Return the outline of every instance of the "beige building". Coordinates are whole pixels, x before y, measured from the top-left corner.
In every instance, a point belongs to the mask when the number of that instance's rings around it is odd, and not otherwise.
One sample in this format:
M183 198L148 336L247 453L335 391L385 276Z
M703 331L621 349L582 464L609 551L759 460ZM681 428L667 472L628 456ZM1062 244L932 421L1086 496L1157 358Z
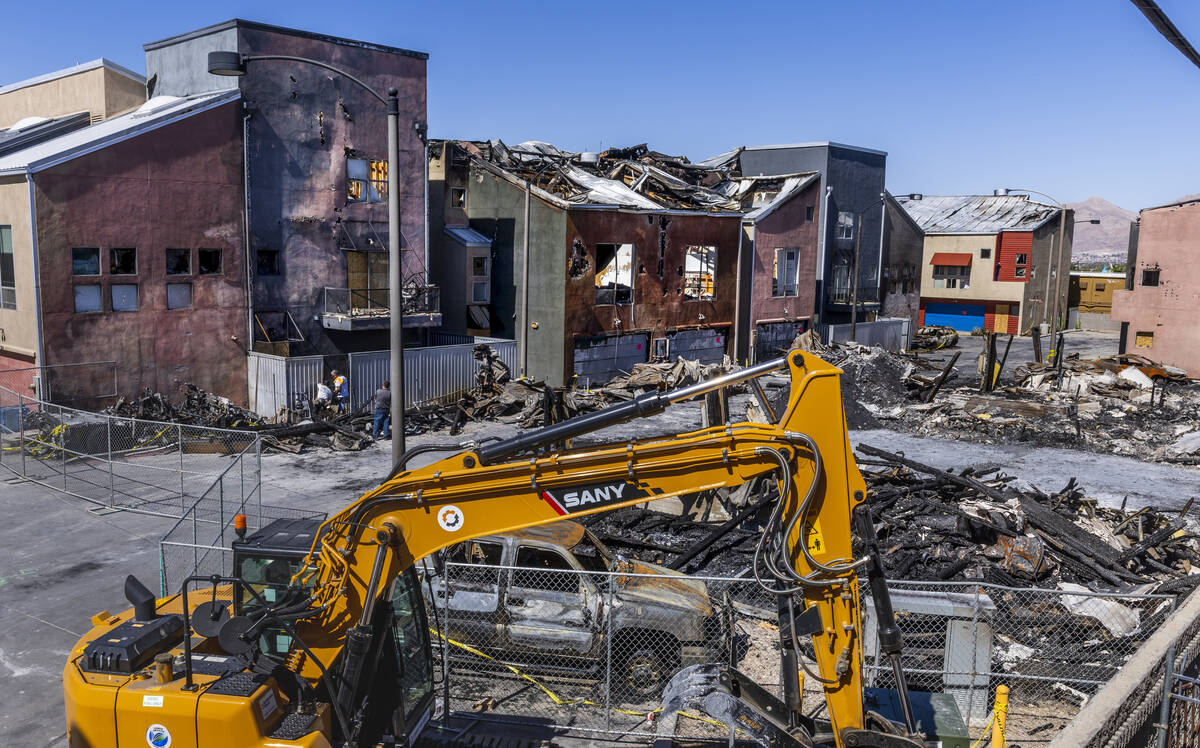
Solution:
M134 109L146 101L146 82L143 76L105 59L100 59L0 87L0 130L7 130L23 120L53 119L86 111L90 120L94 123Z
M1024 335L1035 325L1048 322L1056 307L1060 321L1066 317L1066 297L1070 259L1072 211L1068 211L1064 247L1058 248L1062 210L1021 195L985 196L934 196L914 195L895 199L924 231L921 271L919 324L948 326L963 331L982 330Z

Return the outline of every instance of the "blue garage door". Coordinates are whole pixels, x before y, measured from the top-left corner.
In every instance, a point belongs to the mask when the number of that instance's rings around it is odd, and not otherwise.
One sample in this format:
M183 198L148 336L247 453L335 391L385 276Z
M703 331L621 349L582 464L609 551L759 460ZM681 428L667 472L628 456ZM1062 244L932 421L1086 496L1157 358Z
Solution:
M985 305L979 305L941 303L930 303L925 306L925 325L949 326L956 330L969 332L976 328L982 328L985 323Z

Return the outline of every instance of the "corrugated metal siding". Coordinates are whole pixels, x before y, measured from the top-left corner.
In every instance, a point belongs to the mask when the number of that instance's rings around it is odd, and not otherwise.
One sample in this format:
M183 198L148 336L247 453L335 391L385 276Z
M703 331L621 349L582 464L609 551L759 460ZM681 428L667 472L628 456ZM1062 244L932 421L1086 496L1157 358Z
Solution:
M458 397L474 385L478 366L473 354L474 343L405 349L405 405L411 406ZM351 402L355 408L370 400L385 380L390 380L390 351L376 351L350 354L349 373L351 385ZM515 341L492 338L488 343L506 365L515 371L517 352Z
M296 395L302 395L310 400L315 397L316 385L323 375L324 361L323 356L283 357L251 351L248 355L248 384L250 409L260 415L268 417L276 415L280 408L296 406Z
M996 263L995 280L1006 281L1027 282L1029 278L1029 269L1024 278L1015 277L1016 255L1020 253L1026 254L1029 261L1028 267L1032 269L1032 248L1033 236L1032 232L1002 232L999 237Z
M698 361L703 364L720 363L725 356L727 344L727 328L713 328L684 330L668 333L670 357L674 359L681 358Z
M903 351L909 347L911 340L911 319L906 318L884 318L869 322L857 323L855 331L855 341L863 345L880 347L893 351ZM826 338L827 344L846 342L850 340L851 325L846 324L827 325Z
M601 384L621 374L630 372L635 364L647 362L648 358L648 335L643 333L636 333L624 335L598 336L576 339L574 344L573 359L573 374L589 384Z

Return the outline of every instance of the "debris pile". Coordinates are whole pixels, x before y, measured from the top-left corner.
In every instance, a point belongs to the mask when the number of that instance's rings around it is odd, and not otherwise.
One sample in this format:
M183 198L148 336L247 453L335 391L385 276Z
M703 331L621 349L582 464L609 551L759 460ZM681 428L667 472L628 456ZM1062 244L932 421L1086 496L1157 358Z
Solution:
M516 425L520 428L533 428L558 422L574 416L594 411L615 403L630 400L644 391L682 387L733 370L730 363L705 365L681 358L673 362L636 364L629 375L617 378L598 388L554 388L539 380L527 379L513 380L507 366L489 346L481 343L474 348L474 355L480 366L474 387L450 405L433 404L406 411L406 423L411 423L407 433L420 433L448 428L456 436L468 422L486 421Z
M1060 588L1065 584L1080 584L1092 589L1179 593L1200 585L1200 543L1182 515L1144 508L1134 512L1102 507L1086 496L1073 478L1059 491L1050 495L1035 489L1018 489L998 465L955 472L943 471L868 445L859 445L860 462L870 483L869 506L876 523L887 577L894 579L983 581L1011 587Z
M254 429L262 424L262 420L257 414L233 404L229 399L212 394L200 389L191 383L186 383L184 402L176 406L164 394L146 389L140 396L131 399L119 398L115 404L103 410L102 413L119 417L229 429Z

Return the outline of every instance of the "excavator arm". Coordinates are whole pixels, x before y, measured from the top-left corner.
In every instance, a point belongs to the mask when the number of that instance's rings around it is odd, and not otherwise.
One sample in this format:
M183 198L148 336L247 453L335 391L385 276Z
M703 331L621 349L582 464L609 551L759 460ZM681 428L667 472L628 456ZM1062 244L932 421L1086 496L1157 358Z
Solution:
M824 691L835 733L863 726L861 667L862 624L851 544L851 510L864 500L865 486L850 450L840 398L839 370L809 354L795 350L789 357L692 388L625 404L624 412L600 411L588 422L570 421L502 443L463 452L418 469L402 471L328 521L320 529L313 561L298 573L297 581L315 582L312 603L323 612L296 627L311 652L299 674L314 681L322 675L314 658L327 664L343 656L343 689L367 688L351 653L371 649L355 638L367 633L372 607L391 579L424 557L466 540L714 488L736 486L762 475L777 475L781 498L756 559L761 583L793 600L783 613L803 621L804 632L812 635L819 680ZM775 423L740 423L671 436L575 449L556 449L561 440L746 378L785 367L791 375L790 397ZM797 648L788 641L784 660L793 672L799 664ZM361 694L346 694L346 705L355 703Z

